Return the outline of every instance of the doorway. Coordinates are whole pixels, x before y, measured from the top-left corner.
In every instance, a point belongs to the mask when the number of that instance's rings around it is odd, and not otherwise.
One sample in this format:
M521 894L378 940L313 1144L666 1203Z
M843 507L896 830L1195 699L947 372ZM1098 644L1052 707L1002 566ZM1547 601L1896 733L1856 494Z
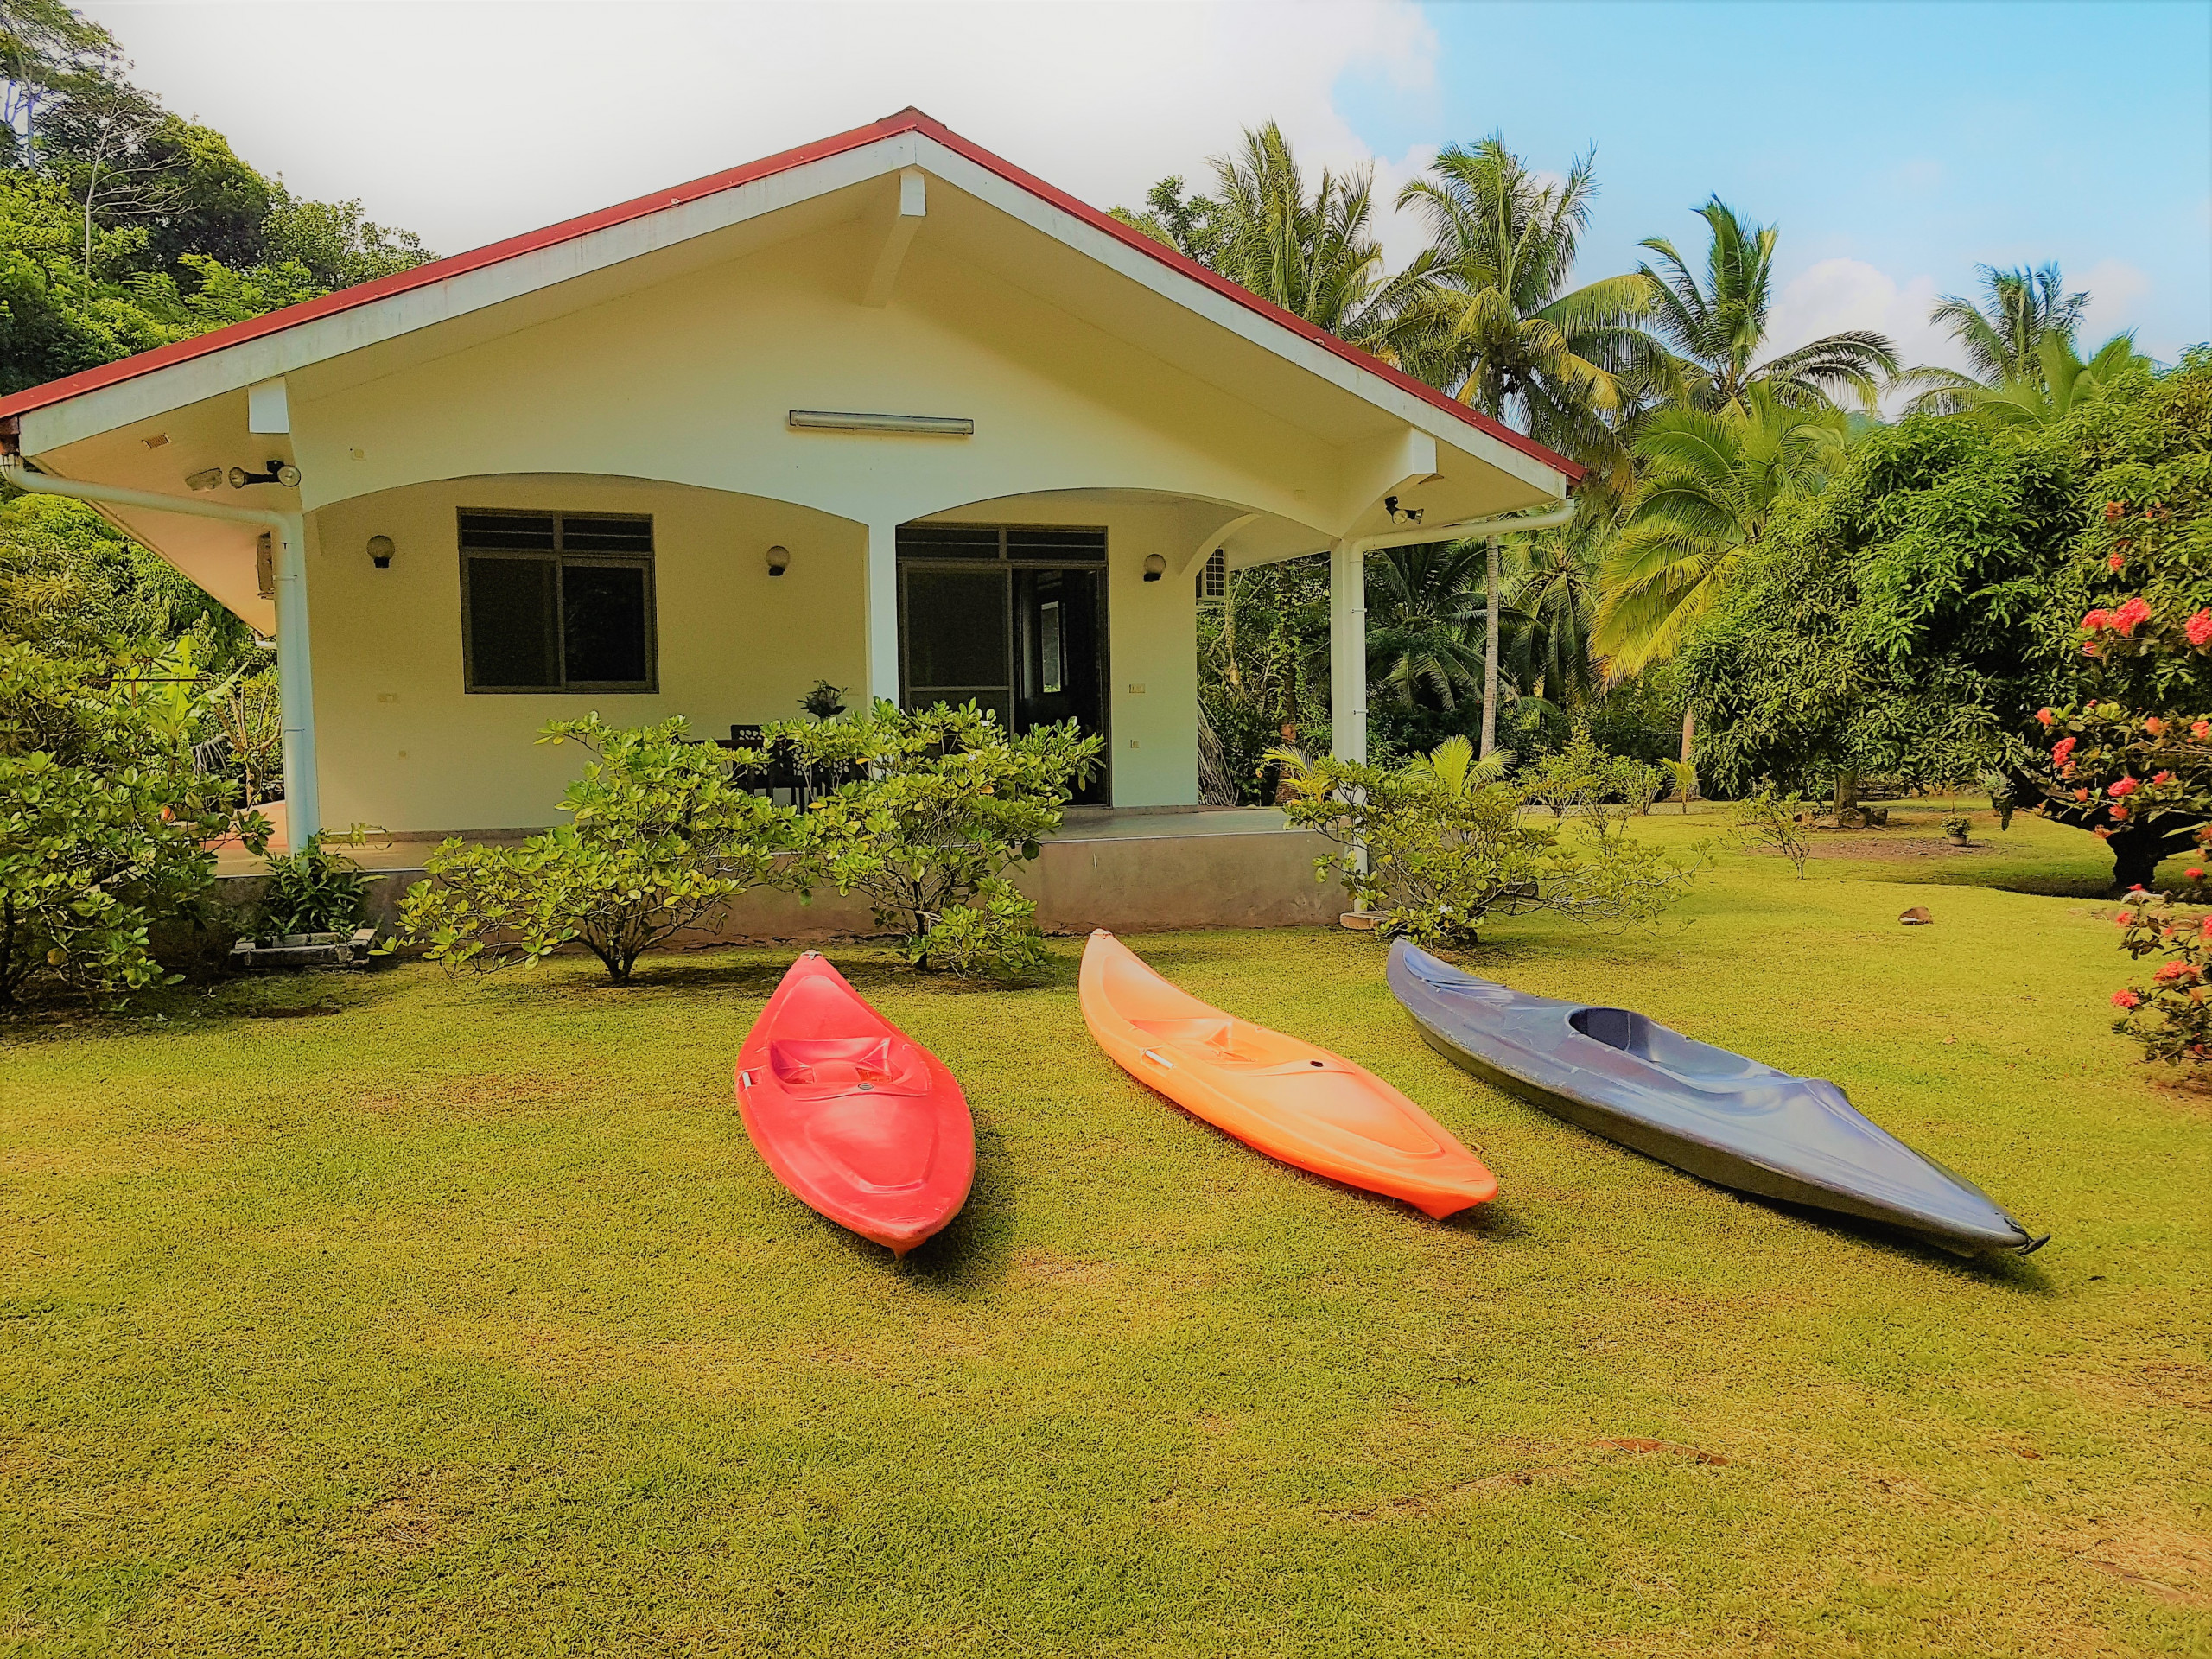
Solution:
M1072 718L1085 734L1106 736L1106 533L1102 528L919 524L898 531L902 702L909 709L974 701L1015 734ZM1110 798L1110 746L1088 785L1074 797L1078 804L1103 804Z

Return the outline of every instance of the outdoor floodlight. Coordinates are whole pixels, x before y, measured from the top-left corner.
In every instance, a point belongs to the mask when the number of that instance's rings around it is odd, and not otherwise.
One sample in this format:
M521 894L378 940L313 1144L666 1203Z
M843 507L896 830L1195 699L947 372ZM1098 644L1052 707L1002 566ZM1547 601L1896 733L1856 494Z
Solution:
M395 551L395 545L391 538L383 535L376 535L369 538L365 548L376 569L389 569Z
M1155 553L1147 556L1142 566L1142 580L1147 582L1154 582L1161 579L1166 569L1166 562L1163 555Z

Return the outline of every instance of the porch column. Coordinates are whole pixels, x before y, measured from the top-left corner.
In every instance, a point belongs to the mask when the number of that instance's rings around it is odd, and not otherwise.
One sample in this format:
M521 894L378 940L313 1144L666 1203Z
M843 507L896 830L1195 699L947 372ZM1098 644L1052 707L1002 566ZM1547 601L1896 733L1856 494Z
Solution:
M899 607L896 557L896 523L868 525L864 590L864 625L868 671L867 692L871 708L878 698L897 704L899 700Z
M1332 751L1338 759L1362 763L1367 759L1367 666L1365 658L1364 550L1357 542L1345 541L1332 544L1330 555L1330 620Z
M276 594L275 603L288 849L296 851L322 827L320 810L306 571L304 517L285 512L282 529L270 529Z

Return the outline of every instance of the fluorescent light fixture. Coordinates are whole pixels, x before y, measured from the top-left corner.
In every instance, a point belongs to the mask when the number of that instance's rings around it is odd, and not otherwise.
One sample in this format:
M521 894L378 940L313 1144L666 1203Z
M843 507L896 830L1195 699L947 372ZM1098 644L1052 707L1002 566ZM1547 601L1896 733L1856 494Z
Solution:
M789 424L792 429L966 436L974 435L975 421L969 417L793 410L789 412Z

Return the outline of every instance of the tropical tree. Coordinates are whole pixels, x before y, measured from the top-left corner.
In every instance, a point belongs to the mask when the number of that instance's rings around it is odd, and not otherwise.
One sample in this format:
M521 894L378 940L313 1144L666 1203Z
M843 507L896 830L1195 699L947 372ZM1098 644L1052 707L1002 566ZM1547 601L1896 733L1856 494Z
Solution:
M1688 402L1706 410L1745 404L1753 386L1764 386L1782 406L1816 410L1832 407L1847 392L1871 411L1884 385L1899 366L1890 339L1872 330L1842 330L1775 356L1764 356L1770 328L1777 229L1749 224L1715 196L1697 210L1711 234L1702 279L1667 238L1651 238L1640 245L1658 255L1658 267L1643 264L1637 275L1648 291L1652 327L1693 369Z
M1945 296L1930 313L1930 323L1946 327L1967 359L1968 372L1925 366L1898 375L1897 384L1921 388L1907 406L1907 413L1953 413L1964 410L1976 390L2001 388L2008 382L2042 382L2044 341L2056 335L2070 344L2090 299L2087 290L2067 294L2059 266L2053 261L2040 267L2000 270L1986 265L1980 267L1985 296L1981 303L1957 296Z
M1563 709L1596 696L1600 677L1592 648L1599 594L1599 572L1615 530L1610 503L1592 493L1576 517L1566 525L1510 538L1504 559L1506 635L1503 646L1510 677L1525 691Z
M2150 361L2135 351L2132 334L2123 334L2108 340L2087 363L2080 358L2069 334L2054 331L2043 336L2033 374L2008 374L1994 385L1965 385L1955 394L1959 413L2006 426L2050 427L2063 422L2077 410L2126 387L2132 390L2148 383Z
M1647 292L1637 277L1620 275L1570 289L1568 283L1596 188L1589 154L1575 160L1564 181L1545 180L1494 135L1471 147L1448 146L1397 199L1427 221L1432 243L1390 285L1383 302L1393 315L1389 341L1405 366L1469 404L1587 464L1609 467L1624 457L1610 420L1620 405L1622 378L1664 366L1664 356L1643 327Z
M1738 397L1717 409L1678 408L1653 415L1636 442L1647 474L1628 517L1601 569L1594 645L1617 678L1632 675L1673 656L1698 620L1712 609L1749 550L1761 543L1778 508L1823 487L1843 453L1847 427L1843 415L1827 405L1804 407L1785 400L1781 386L1758 378L1745 385ZM1692 730L1685 717L1685 760Z
M1146 212L1115 209L1115 216L1305 320L1355 343L1377 345L1384 315L1375 304L1385 287L1382 250L1374 232L1371 174L1363 168L1341 177L1324 169L1309 194L1304 174L1276 123L1246 130L1237 153L1211 160L1217 184L1212 195L1188 195L1180 175L1162 181L1148 193Z
M1485 612L1482 578L1486 550L1480 540L1390 549L1367 562L1367 677L1374 696L1410 709L1419 707L1456 711L1462 700L1484 695Z

